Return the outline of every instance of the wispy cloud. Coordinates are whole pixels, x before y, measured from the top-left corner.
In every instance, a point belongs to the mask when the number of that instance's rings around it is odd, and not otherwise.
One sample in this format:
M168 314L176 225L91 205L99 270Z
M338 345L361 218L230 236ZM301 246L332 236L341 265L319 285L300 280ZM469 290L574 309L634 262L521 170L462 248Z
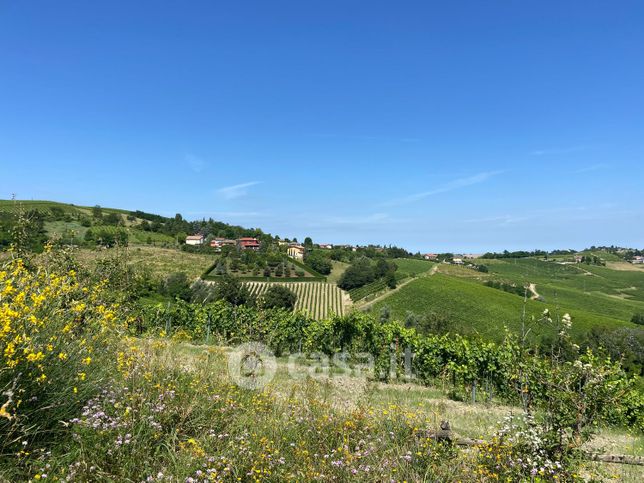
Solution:
M579 174L584 173L591 172L607 168L609 167L609 165L605 163L601 163L597 164L581 168L573 172L573 174Z
M417 137L393 136L365 135L352 135L342 134L344 135L329 133L318 133L313 135L317 136L315 137L328 138L341 139L363 141L376 141L393 142L410 143L414 143L422 141L422 139Z
M242 197L248 194L248 188L257 185L261 183L260 181L253 181L240 184L219 188L217 192L220 196L227 200L230 200Z
M184 158L190 169L196 173L202 172L207 166L206 161L199 157L192 154L186 154Z
M466 223L490 223L501 226L506 225L522 222L530 219L530 216L516 216L507 214L509 215L494 216L477 218L462 220Z
M560 148L555 148L535 150L530 152L530 155L536 156L553 155L564 154L582 151L589 149L589 146L578 145L580 146L572 146Z
M380 206L398 206L415 202L431 196L452 191L484 182L492 177L504 172L502 171L491 171L489 172L484 172L468 177L456 179L434 189L423 192L416 193L408 196L388 201L381 204Z

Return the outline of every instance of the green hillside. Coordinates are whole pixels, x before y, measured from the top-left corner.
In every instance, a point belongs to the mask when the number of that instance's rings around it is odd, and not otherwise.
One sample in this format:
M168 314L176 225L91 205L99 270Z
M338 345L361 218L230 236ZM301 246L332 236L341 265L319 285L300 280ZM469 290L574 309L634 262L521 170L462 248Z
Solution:
M393 317L403 320L409 310L420 315L432 312L447 316L454 325L454 330L462 329L473 330L486 337L499 340L504 335L504 325L515 331L519 329L523 305L523 298L497 289L487 287L476 281L448 276L440 273L433 276L420 278L394 292L387 298L376 303L375 310L379 310L386 306L390 309ZM629 322L613 317L602 315L578 308L573 308L560 304L559 313L570 312L573 317L573 334L580 335L596 325L615 327L622 326L635 326ZM528 300L526 307L527 317L534 316L538 318L546 307L555 312L557 304ZM542 327L535 332L544 333L552 332L550 328Z

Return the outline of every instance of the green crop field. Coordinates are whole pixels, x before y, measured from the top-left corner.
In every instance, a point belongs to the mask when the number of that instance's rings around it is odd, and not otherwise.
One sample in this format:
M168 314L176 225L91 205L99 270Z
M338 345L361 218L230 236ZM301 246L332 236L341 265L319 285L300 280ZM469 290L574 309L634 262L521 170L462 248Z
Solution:
M436 263L425 260L406 258L396 258L387 260L394 262L398 267L396 271L397 274L404 274L404 276L415 276L429 271Z
M455 325L454 329L474 330L484 336L499 340L504 335L504 325L515 331L519 329L523 307L523 297L485 286L474 280L452 277L442 274L437 274L431 277L423 277L411 282L385 299L375 304L375 311L388 306L394 317L403 320L408 310L420 315L433 312L447 316ZM559 313L570 312L573 318L573 334L580 335L596 325L612 327L627 326L635 327L630 322L580 309L572 309L560 303ZM555 312L556 304L528 300L526 307L526 316L539 316L546 307ZM552 332L549 328L542 326L534 330L539 333Z
M44 212L49 211L51 207L58 208L67 213L91 215L92 207L75 205L73 204L50 201L38 200L0 200L0 211L7 211L12 212L21 210L26 211L34 210ZM104 213L110 213L129 214L129 210L100 207Z
M344 300L345 298L343 292L335 284L320 282L245 282L252 294L258 296L264 292L272 285L277 284L285 286L294 292L297 296L296 309L306 311L314 317L320 319L326 317L332 313L342 315L345 313Z
M537 292L551 305L558 304L574 311L580 310L623 320L629 320L635 312L644 312L644 271L621 271L599 266L580 264L562 264L529 258L530 259L498 260L485 260L489 270L489 277L518 284L535 283Z

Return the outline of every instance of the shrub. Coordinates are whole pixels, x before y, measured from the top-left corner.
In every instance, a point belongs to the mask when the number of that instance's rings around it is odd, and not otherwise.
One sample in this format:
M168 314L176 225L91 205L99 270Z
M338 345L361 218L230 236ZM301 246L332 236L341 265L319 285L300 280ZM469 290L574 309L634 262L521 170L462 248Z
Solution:
M161 289L162 294L172 298L178 298L184 300L190 300L191 296L190 283L187 276L184 272L176 272L167 276L163 282Z
M289 310L293 310L298 296L292 291L286 287L281 285L271 285L262 296L261 301L261 306L266 309L275 308L283 308Z
M29 271L19 258L0 268L0 353L3 357L0 368L0 451L2 457L18 454L30 442L47 445L62 429L60 421L66 421L76 414L86 399L95 393L114 368L113 347L118 341L122 327L119 322L119 309L110 305L107 301L104 281L94 285L79 278L76 272L52 257L33 265Z

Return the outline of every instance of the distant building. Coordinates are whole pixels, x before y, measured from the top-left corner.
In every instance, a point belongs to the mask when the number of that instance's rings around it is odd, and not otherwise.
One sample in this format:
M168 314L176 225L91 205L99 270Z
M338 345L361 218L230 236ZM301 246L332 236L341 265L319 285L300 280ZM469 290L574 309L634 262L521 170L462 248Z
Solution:
M644 264L644 256L636 256L632 259L631 263L636 264Z
M210 242L210 246L217 249L221 249L224 246L234 246L236 245L236 241L231 239L216 237L217 238L213 238Z
M303 260L305 251L304 247L300 245L294 245L289 247L287 250L287 254L288 256L297 260Z
M575 263L581 263L583 260L583 256L579 255L575 255L574 259Z
M454 258L453 261L454 264L459 265L463 265L464 263L462 259L460 258Z
M424 254L423 257L426 260L436 260L438 256L436 255L438 254L428 253L426 254Z
M260 246L260 243L258 239L250 237L243 237L236 240L237 248L241 250L259 250Z
M198 234L196 235L190 235L186 237L185 243L188 245L202 245L204 242L204 235Z
M333 245L331 244L325 243L323 244L319 244L319 248L324 249L333 249Z

